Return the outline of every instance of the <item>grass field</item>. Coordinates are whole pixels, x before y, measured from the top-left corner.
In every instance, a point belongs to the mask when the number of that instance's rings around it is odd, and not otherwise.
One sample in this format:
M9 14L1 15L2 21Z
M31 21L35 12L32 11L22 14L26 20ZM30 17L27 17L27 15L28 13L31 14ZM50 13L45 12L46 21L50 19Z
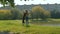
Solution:
M22 26L22 21L20 20L0 20L0 32L6 31L13 32L17 32L17 34L19 33L20 34L60 34L60 26L43 26L34 24L30 24L30 27Z

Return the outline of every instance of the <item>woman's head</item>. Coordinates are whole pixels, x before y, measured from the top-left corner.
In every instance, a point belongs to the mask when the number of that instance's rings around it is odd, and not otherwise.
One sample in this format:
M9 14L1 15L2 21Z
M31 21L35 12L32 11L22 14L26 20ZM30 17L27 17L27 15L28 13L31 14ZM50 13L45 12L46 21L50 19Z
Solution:
M28 13L28 10L25 10L26 13Z

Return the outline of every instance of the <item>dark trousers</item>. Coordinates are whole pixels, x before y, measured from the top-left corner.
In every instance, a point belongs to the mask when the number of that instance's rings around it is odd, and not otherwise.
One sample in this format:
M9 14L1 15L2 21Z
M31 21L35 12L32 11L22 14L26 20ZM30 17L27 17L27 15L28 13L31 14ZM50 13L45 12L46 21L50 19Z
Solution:
M24 22L25 18L26 17L23 17L22 23L26 23Z

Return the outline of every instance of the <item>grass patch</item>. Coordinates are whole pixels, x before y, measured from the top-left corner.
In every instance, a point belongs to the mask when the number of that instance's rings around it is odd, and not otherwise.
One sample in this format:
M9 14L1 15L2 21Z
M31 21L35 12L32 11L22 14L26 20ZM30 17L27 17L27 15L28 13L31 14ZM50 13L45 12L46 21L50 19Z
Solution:
M60 34L60 27L58 26L59 27L55 26L44 26L32 24L30 24L30 27L22 26L22 21L20 20L0 20L0 31L6 31L15 32L19 32L21 34Z
M35 24L39 24L37 25L46 24L60 24L60 19L49 19L45 21L41 20L34 20L30 23Z

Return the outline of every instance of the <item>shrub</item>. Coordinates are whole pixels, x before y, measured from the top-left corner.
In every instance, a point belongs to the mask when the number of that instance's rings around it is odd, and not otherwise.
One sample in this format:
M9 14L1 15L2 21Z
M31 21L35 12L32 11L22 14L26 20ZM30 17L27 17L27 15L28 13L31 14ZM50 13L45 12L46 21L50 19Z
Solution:
M49 16L50 18L50 12L44 9L43 7L39 6L35 6L32 8L32 12L33 18L37 18L38 20L40 18L44 20L48 18Z

